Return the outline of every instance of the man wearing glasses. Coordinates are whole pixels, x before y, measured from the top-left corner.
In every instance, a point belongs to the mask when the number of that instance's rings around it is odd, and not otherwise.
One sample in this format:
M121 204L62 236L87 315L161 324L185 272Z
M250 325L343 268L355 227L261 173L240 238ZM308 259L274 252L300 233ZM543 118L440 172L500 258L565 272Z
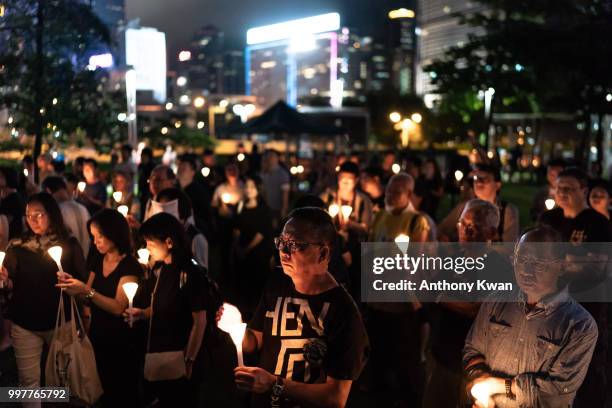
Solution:
M514 297L483 304L466 339L463 355L464 372L469 381L468 392L477 384L484 393L478 393L481 397L474 404L478 407L571 407L577 391L585 378L598 336L597 326L592 316L569 295L567 287L561 287L559 279L563 271L560 256L541 243L548 242L560 242L561 238L557 232L547 227L540 227L524 234L517 245L515 253L514 271L520 290Z
M236 367L235 380L239 389L254 393L251 407L345 406L352 382L358 378L364 366L369 349L368 339L358 309L350 296L333 278L328 271L328 266L332 245L336 238L336 231L331 218L324 210L312 207L295 209L290 215L280 237L275 240L284 274L273 278L265 290L255 315L246 332L243 343L244 353L260 353L259 367Z

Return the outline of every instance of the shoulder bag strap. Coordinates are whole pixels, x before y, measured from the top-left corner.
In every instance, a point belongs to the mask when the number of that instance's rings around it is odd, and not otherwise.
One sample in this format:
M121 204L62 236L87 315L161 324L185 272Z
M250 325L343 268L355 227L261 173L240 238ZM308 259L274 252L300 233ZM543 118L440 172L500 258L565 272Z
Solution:
M154 301L158 286L161 277L161 273L163 268L160 267L159 272L151 297L151 303L150 307L151 311L150 313L149 324L147 340L147 350L146 348L147 353L149 352L150 348L150 341L152 326L153 317ZM155 275L155 273L152 274Z

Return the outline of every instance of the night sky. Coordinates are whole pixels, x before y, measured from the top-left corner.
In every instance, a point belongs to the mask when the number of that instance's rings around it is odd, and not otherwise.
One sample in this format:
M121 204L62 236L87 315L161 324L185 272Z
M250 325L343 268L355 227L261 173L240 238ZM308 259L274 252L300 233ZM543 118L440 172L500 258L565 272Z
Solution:
M368 33L381 28L387 8L384 4L411 3L411 1L391 0L193 0L126 0L126 11L128 19L140 17L142 26L151 26L166 32L169 50L175 56L178 49L189 41L198 28L208 24L216 25L225 32L229 45L239 48L244 46L247 28L329 12L340 12L343 26L358 27Z

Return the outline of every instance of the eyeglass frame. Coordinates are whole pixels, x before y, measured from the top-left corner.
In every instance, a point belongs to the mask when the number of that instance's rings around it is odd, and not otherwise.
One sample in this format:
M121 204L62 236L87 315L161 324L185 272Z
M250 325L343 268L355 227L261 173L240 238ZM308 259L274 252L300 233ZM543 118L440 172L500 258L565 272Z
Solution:
M325 247L328 245L324 243L316 243L304 242L293 240L286 240L279 236L274 238L273 240L275 248L279 251L289 255L305 250L307 247L312 246ZM290 249L289 252L285 251L286 245L283 245L281 249L280 245L283 242L291 243L291 244L294 249Z

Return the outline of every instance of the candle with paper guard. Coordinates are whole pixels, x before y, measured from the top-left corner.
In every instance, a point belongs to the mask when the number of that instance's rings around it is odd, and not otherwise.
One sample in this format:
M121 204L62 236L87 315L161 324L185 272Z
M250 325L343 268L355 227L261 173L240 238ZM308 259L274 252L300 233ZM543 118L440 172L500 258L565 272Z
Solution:
M114 191L112 195L114 200L118 203L122 201L123 195L121 191Z
M211 171L209 167L203 167L201 171L202 176L206 178L207 177L209 176Z
M0 269L2 268L5 256L6 255L4 251L0 251ZM4 280L0 280L0 288L4 288Z
M138 284L134 282L127 282L122 285L122 287L128 299L129 303L129 311L130 317L129 326L132 327L133 323L132 309L133 307L133 299L135 295L138 288Z
M340 211L340 207L336 204L331 204L329 207L328 211L330 215L332 218L337 216Z
M554 208L556 204L554 199L550 199L550 198L545 200L545 206L547 210L550 210Z
M243 366L244 364L243 358L242 343L246 328L246 323L243 323L240 311L233 305L224 302L223 307L223 313L217 325L222 330L229 334L236 347L238 362L238 366Z
M142 248L137 251L138 259L138 260L141 264L148 265L150 254L149 250L145 248Z
M80 182L77 184L77 188L81 193L84 192L84 191L86 187L86 182Z
M470 391L472 395L478 402L481 406L485 408L489 408L489 400L491 396L491 392L490 385L485 381L476 384L472 387Z
M229 204L231 202L232 198L232 194L228 193L223 193L221 197L223 203L225 204Z
M348 221L353 209L352 208L351 206L347 205L342 205L340 210L341 210L342 215L345 222Z
M394 240L399 249L405 254L407 251L410 240L409 236L408 236L404 234L400 234Z
M129 210L128 206L126 205L120 205L117 209L117 211L121 213L124 217L127 217Z
M48 253L53 260L54 260L57 265L59 272L64 272L61 263L62 250L61 246L54 246L48 249Z

